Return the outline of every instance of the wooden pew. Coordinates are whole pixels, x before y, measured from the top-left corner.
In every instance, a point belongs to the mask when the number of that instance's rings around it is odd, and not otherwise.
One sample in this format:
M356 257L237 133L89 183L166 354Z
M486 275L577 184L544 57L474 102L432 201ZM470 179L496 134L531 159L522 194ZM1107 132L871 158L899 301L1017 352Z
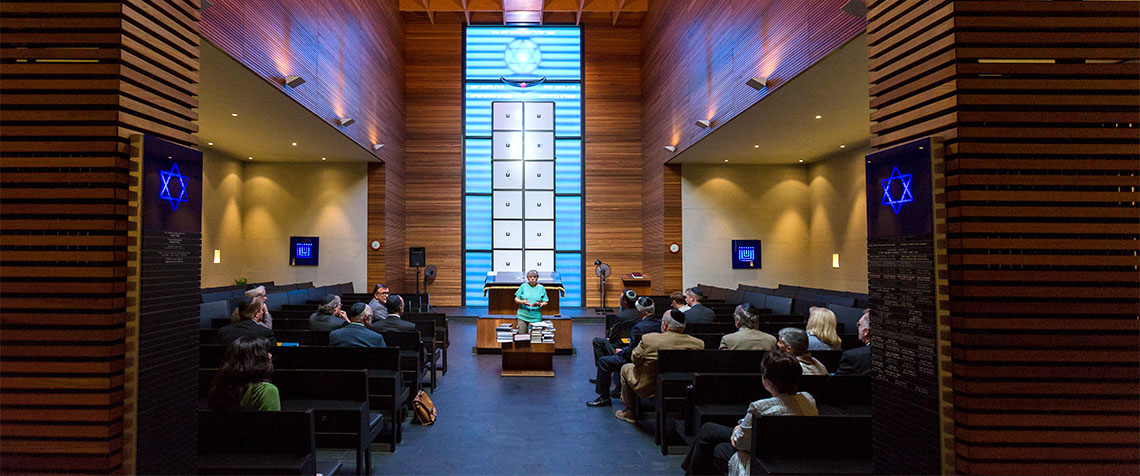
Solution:
M386 434L390 447L389 451L394 452L397 444L402 440L402 424L407 418L407 408L404 403L410 399L409 390L404 387L400 366L400 353L398 348L369 348L308 346L304 347L280 347L272 349L275 370L317 370L321 369L342 370L367 369L369 377L369 405L371 409L382 414L389 424L389 430ZM199 349L199 364L201 368L217 368L221 363L226 346L218 345L202 345Z
M764 387L761 373L711 373L700 372L694 373L692 383L687 389L686 403L682 418L677 421L676 429L690 447L702 424L710 422L721 424L732 427L746 413L748 406L751 402L772 396Z
M340 462L318 465L316 458L316 448L314 414L312 410L293 410L274 412L223 412L199 410L197 417L197 437L198 459L197 474L205 475L260 474L282 474L311 476L321 469L324 474L331 474L339 468Z
M401 369L404 376L404 383L411 393L406 404L410 407L411 401L423 386L423 380L425 376L424 367L423 345L419 332L402 331L404 332L387 332L381 333L387 346L399 348L401 357Z
M401 318L414 322L424 320L432 320L435 324L435 339L437 347L442 349L442 357L441 370L443 375L446 375L447 369L447 354L450 343L449 329L446 314L440 313L407 313Z
M274 335L279 345L286 344L291 344L321 346L328 346L328 332L317 332L305 330L301 331L297 330L274 330ZM221 340L217 329L199 329L199 338L201 344L219 344Z
M693 373L704 372L737 373L759 373L761 361L765 351L745 351L709 350L661 350L658 356L658 378L653 402L656 414L655 443L660 445L661 454L668 455L669 433L673 425L670 420L681 416L685 405L688 386L692 384Z
M871 416L821 415L817 416L765 416L754 419L750 468L751 475L843 475L874 474Z
M357 474L371 474L371 457L370 446L383 428L383 416L378 412L369 412L368 375L366 370L277 370L271 380L278 389L283 410L295 410L312 409L315 418L316 444L317 448L356 449ZM206 398L217 369L199 369L200 398Z

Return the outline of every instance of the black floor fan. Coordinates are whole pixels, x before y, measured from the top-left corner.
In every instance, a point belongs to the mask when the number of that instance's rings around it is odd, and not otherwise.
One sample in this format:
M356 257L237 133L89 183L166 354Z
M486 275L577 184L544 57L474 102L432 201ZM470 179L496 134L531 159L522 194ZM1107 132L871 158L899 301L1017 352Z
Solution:
M601 307L595 309L596 313L605 315L612 312L612 309L606 307L606 281L612 272L611 268L608 264L603 263L599 260L595 260L595 274L599 279L599 288L601 300Z

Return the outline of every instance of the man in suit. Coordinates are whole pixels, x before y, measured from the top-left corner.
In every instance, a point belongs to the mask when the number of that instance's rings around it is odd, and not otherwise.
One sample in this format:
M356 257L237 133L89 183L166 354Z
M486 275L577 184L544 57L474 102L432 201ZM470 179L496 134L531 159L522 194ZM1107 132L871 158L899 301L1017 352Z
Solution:
M867 309L858 322L858 334L859 338L864 344L863 346L845 351L841 356L839 367L836 372L836 375L870 375L872 370L871 359L870 334L871 334L870 323L870 310Z
M267 292L264 285L248 284L244 293L244 298L248 300L260 296L263 300L263 307L267 301ZM272 329L272 316L266 307L262 320L257 323L267 329ZM231 324L236 324L241 320L240 315L240 310L235 308L231 316Z
M611 397L615 396L610 387L612 380L611 375L619 371L629 360L630 349L636 348L645 333L654 332L660 329L660 320L653 317L655 313L655 306L653 300L644 296L637 299L633 306L641 320L631 328L630 344L625 347L613 350L611 354L602 356L597 361L597 375L594 380L596 392L598 396L595 400L586 403L589 407L602 407L611 405Z
M400 295L390 295L387 299L385 305L387 312L385 317L373 316L374 320L370 327L374 331L378 333L386 332L405 331L416 331L417 329L413 322L401 319L400 316L404 309L404 302Z
M348 316L350 322L344 327L331 331L329 337L330 346L355 347L385 347L385 343L381 335L369 329L372 319L372 312L369 306L361 302L356 302L349 311Z
M238 308L239 321L219 329L220 343L227 346L242 336L258 336L268 338L271 347L276 346L273 330L263 326L261 322L265 317L267 313L264 303L264 297L254 297L242 301Z
M736 332L723 336L719 346L720 350L758 350L775 351L777 339L773 336L762 331L758 330L759 310L753 305L749 303L738 305L734 313L735 324L738 329Z
M374 286L373 294L373 298L368 304L371 308L373 312L373 319L376 321L382 320L386 318L388 313L386 304L390 297L390 290L385 284L379 283Z
M348 317L341 307L341 297L332 294L328 294L323 297L317 311L312 314L309 319L309 330L328 332L345 327L350 322Z
M684 292L687 304L692 308L684 312L687 322L692 323L711 323L715 321L715 313L700 302L704 299L703 293L699 287L693 287L688 289Z
M645 334L632 352L632 363L625 364L621 369L621 399L627 409L615 412L616 418L631 423L636 423L637 415L632 412L637 397L652 398L655 392L658 369L658 356L660 350L698 350L704 348L704 343L699 338L683 334L687 314L676 310L670 310L668 314L662 317L661 332Z
M643 316L639 313L635 306L637 295L634 291L627 289L622 292L620 303L621 310L616 316L616 320L613 326L608 330L606 338L596 337L592 340L595 362L595 366L602 357L616 354L616 348L623 346L621 335L640 321Z

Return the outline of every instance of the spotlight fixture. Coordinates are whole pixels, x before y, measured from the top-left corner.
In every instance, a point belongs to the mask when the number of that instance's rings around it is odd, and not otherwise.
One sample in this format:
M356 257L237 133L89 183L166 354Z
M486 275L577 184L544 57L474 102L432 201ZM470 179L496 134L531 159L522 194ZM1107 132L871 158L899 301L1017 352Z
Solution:
M297 75L286 75L284 81L286 86L292 88L296 88L305 83L305 79Z
M757 144L753 146L755 147L753 148L757 149L761 146L758 144Z
M823 117L820 115L815 115L814 119L820 119Z
M372 146L373 150L376 151L377 151L383 148L387 144L379 143L374 143Z
M208 142L207 145L212 146L215 144L212 142Z
M711 121L709 120L697 120L694 124L703 129L708 129L711 125Z
M676 147L672 145L665 145L663 148L668 151L670 152L674 152L676 151Z
M846 147L846 145L840 145L839 149L840 148L841 149L845 149Z
M236 113L231 113L232 118L233 117L237 117L239 115Z
M348 126L354 123L356 119L349 117L343 117L338 119L338 121L341 126Z
M749 86L757 90L761 90L767 86L768 77L757 76L749 79L746 83Z

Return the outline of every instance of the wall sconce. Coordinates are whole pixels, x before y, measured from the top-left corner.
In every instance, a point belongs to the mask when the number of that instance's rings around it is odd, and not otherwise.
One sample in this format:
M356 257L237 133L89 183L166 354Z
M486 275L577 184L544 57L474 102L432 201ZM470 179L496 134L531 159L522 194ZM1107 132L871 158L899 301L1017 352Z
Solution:
M750 78L746 83L749 86L757 90L760 90L766 87L768 79L767 77L761 77L759 76Z
M385 147L386 144L380 143L374 143L372 146L372 147L374 151L378 151L384 147Z
M220 254L220 250L215 248L214 252L213 261L214 264L220 264L221 262Z
M708 129L711 125L711 121L709 120L697 120L694 124L703 129Z
M832 267L834 268L838 268L840 267L839 260L839 253L838 255L837 253L832 255Z
M349 117L343 117L338 120L339 124L342 126L348 126L354 123L356 119Z
M676 147L672 145L667 145L663 147L666 150L670 152L674 152L676 151Z
M286 75L284 81L285 81L285 85L291 88L296 88L305 83L305 79L297 75Z

